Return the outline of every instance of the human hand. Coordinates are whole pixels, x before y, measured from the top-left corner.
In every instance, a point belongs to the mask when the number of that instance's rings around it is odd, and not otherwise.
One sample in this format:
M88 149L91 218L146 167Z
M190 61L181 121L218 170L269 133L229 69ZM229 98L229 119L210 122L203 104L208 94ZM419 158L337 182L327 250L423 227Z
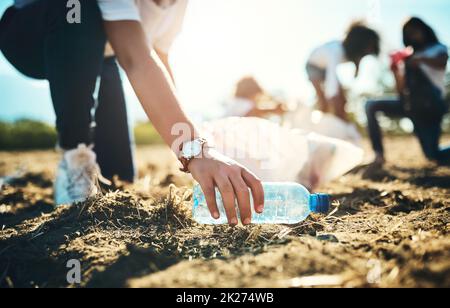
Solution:
M275 114L280 115L284 115L287 111L287 109L285 105L281 103L279 103L276 107L274 111Z
M217 186L221 194L229 224L234 226L238 224L235 202L237 200L242 223L246 225L250 224L252 213L250 201L250 189L253 197L255 210L258 213L262 213L264 209L264 193L261 181L251 172L246 168L229 158L219 153L213 149L205 149L203 157L193 159L190 163L188 168L193 177L201 186L207 202L207 204L213 218L218 219L220 216L216 201L216 192L215 187Z
M404 63L404 61L411 57L414 53L414 49L410 47L405 48L405 49L392 52L390 55L391 63L391 69L394 73L398 73L400 69L400 65Z

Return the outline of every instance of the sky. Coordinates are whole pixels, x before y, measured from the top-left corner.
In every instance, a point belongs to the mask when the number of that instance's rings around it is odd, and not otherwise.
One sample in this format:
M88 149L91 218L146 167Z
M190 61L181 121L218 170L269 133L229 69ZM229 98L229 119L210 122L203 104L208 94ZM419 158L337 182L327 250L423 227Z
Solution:
M307 103L313 100L313 92L304 72L305 62L312 49L324 42L342 37L350 22L356 19L365 19L382 34L384 54L401 46L401 25L407 17L413 15L421 17L435 29L443 43L450 45L450 20L448 16L450 9L450 1L446 0L285 0L190 0L183 30L174 44L170 57L176 81L178 94L185 109L193 118L210 118L223 114L223 104L231 95L235 82L244 75L254 75L268 91L291 98L297 98ZM54 123L54 117L47 82L28 79L16 72L0 54L0 119L10 121L26 117ZM373 90L374 75L380 71L378 63L373 61L364 66L359 82L351 79L350 68L342 68L342 78L344 82ZM130 120L144 120L145 116L129 84L125 82ZM0 13L11 4L12 0L0 0Z

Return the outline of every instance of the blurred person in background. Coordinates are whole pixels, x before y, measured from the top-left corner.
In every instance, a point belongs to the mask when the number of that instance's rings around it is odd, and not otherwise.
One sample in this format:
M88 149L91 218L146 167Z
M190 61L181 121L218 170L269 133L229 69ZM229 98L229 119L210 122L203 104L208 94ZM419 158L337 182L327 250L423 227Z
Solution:
M226 116L235 117L258 117L263 118L272 115L277 115L282 116L286 111L284 104L271 97L260 85L253 77L244 77L237 83L233 99L228 105ZM259 105L263 102L271 103L272 107L263 108Z
M351 62L355 64L356 68L356 76L358 76L361 60L368 55L373 55L378 56L380 52L380 38L377 32L360 22L357 22L352 24L343 40L336 40L328 42L318 47L313 51L308 60L306 66L307 74L316 92L318 109L325 113L331 113L343 120L348 122L348 117L345 109L346 103L346 99L345 94L339 81L337 70L340 64Z
M253 77L244 77L236 84L235 93L225 117L221 119L203 122L202 129L214 142L216 149L237 161L248 168L262 180L268 182L298 182L313 191L321 185L339 177L355 167L362 162L364 152L358 143L358 133L351 124L340 120L334 116L329 119L325 117L315 124L311 123L311 117L299 119L297 128L291 127L292 123L279 123L270 117L274 115L283 116L291 116L285 105L269 95Z
M441 125L443 117L447 110L447 104L445 100L445 76L448 58L448 49L438 39L433 29L422 20L413 16L403 26L403 39L406 49L392 54L392 63L391 68L396 81L396 88L399 95L397 99L385 100L377 100L369 101L366 106L366 111L368 122L368 129L373 149L376 155L375 164L381 164L385 162L385 158L380 127L376 117L378 112L382 112L386 116L396 118L409 117L414 125L414 131L425 155L428 159L440 163L448 163L450 156L450 147L440 148L439 143L441 135Z
M246 168L210 147L180 106L168 68L167 55L173 40L180 29L188 0L79 0L75 1L47 0L15 0L15 5L7 9L0 22L0 49L8 60L21 72L29 77L48 80L57 120L56 124L59 136L59 146L65 151L58 169L55 186L55 203L59 205L80 202L97 194L100 171L117 174L128 180L133 180L134 174L123 91L115 59L111 57L105 58L105 47L108 41L111 47L106 49L113 53L124 70L140 102L154 126L179 159L183 167L182 171L190 173L203 189L212 217L219 218L215 195L215 187L219 189L223 198L229 223L235 226L238 222L235 204L237 198L242 224L251 224L250 190L253 196L255 211L261 214L264 204L264 194L261 181ZM102 76L98 104L95 114L96 126L95 137L91 136L92 111L95 106L94 94L98 76ZM70 5L79 9L80 22L69 22ZM176 135L172 132L178 124L182 136ZM95 146L93 151L89 145Z

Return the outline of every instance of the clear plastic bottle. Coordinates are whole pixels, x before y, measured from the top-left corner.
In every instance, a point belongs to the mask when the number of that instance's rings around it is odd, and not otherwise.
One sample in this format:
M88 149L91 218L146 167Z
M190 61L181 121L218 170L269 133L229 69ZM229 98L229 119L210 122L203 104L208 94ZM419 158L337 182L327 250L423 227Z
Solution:
M309 216L311 212L328 213L330 206L330 196L325 194L310 194L308 190L303 186L297 183L263 183L265 198L264 212L261 214L255 213L252 201L252 224L295 224L304 220ZM216 220L212 217L206 203L205 197L199 185L195 185L193 191L193 216L194 220L201 224L212 224L216 225L228 223L221 196L218 190L216 192L216 199L220 214L220 218ZM239 218L239 211L236 206L236 210Z

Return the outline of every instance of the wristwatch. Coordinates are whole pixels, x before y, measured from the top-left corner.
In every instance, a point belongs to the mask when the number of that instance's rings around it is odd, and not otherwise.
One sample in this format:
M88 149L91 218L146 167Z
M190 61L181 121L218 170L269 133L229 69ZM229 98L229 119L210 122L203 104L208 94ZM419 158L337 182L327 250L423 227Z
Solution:
M198 138L191 141L184 142L180 146L180 151L179 160L182 165L181 171L186 173L190 173L188 168L190 163L193 159L201 157L205 148L207 144L207 140L204 138Z

